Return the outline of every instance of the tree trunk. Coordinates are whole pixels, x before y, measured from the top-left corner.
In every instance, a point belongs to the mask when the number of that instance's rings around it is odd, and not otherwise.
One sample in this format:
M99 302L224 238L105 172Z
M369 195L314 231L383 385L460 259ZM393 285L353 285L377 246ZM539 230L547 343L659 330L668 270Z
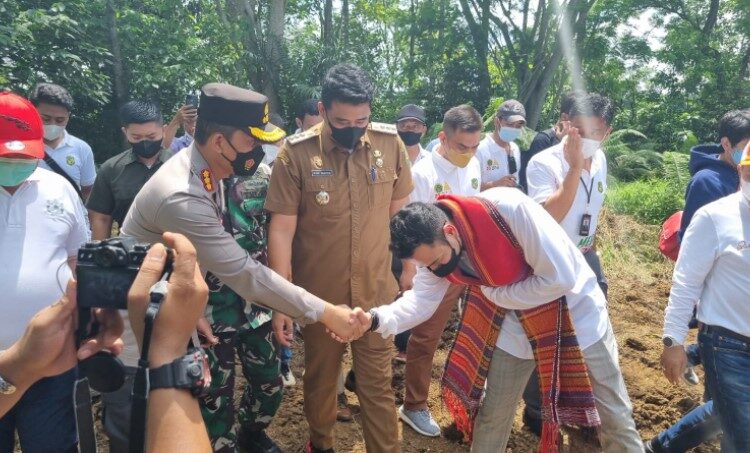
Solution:
M344 51L348 50L349 38L349 23L350 19L349 10L349 0L343 0L342 4L341 21L341 38Z
M332 0L325 0L324 11L323 34L322 34L324 49L330 50L333 46L333 7Z
M285 0L272 0L269 5L269 10L267 32L267 54L265 59L267 72L264 82L263 93L268 97L271 110L277 112L280 110L281 106L279 96L279 89L281 84L280 71L281 64L284 56L284 36Z
M460 0L461 10L469 26L474 46L475 57L477 61L478 79L478 98L483 100L481 105L475 106L480 112L484 110L489 103L490 87L490 76L487 61L489 36L490 8L490 0L482 0L480 3L481 10L477 12L478 18L474 18L474 13L466 0Z
M109 35L112 57L113 55L113 87L115 104L118 110L123 104L127 98L127 83L125 77L123 66L122 55L119 36L117 29L116 8L114 0L107 0L106 9L106 15L107 25L109 29Z

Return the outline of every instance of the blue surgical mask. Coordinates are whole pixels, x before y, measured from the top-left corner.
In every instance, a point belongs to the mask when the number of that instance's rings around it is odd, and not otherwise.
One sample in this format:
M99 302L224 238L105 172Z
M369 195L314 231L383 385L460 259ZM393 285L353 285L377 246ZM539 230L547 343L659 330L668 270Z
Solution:
M517 128L502 126L499 132L499 137L502 141L507 142L511 142L519 138L521 134L522 130L521 128Z
M11 187L17 186L30 177L37 167L39 160L37 159L15 158L0 158L0 186Z
M735 165L739 165L742 159L743 153L743 148L738 148L740 149L734 149L732 152L732 158Z

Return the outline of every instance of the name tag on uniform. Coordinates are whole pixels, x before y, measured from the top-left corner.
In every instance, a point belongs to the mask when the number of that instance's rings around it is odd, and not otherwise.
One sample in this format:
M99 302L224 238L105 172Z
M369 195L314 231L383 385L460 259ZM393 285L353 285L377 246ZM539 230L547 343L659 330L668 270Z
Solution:
M329 169L323 169L321 170L312 170L312 173L311 171L313 177L326 177L333 176L333 170Z

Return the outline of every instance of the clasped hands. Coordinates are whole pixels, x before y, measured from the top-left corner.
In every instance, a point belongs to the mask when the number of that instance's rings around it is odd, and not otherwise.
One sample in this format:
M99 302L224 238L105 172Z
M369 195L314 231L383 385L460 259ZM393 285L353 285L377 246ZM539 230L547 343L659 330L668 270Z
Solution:
M370 314L357 307L353 309L345 305L332 305L328 304L319 320L326 328L326 330L334 340L344 343L354 341L362 337L365 333L369 331L372 322ZM275 311L273 321L274 331L278 342L282 345L287 347L291 346L291 342L293 335L293 324L292 319L284 315Z

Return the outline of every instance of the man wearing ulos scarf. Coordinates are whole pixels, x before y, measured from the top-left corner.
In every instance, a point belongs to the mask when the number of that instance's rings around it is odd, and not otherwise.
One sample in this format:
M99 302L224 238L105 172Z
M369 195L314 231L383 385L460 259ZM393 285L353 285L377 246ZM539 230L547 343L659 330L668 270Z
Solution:
M552 217L539 205L519 191L509 188L493 188L474 197L441 196L435 204L412 203L396 214L390 223L392 250L398 257L412 260L418 267L413 288L392 304L352 314L372 330L386 336L414 327L429 318L438 306L451 283L463 283L470 287L457 337L447 361L442 382L443 398L458 427L472 443L472 452L504 452L511 431L515 410L532 369L538 369L543 400L542 411L544 425L540 451L557 451L558 429L563 426L581 428L607 452L641 452L643 448L632 417L632 409L618 363L618 353L603 294L583 256Z

